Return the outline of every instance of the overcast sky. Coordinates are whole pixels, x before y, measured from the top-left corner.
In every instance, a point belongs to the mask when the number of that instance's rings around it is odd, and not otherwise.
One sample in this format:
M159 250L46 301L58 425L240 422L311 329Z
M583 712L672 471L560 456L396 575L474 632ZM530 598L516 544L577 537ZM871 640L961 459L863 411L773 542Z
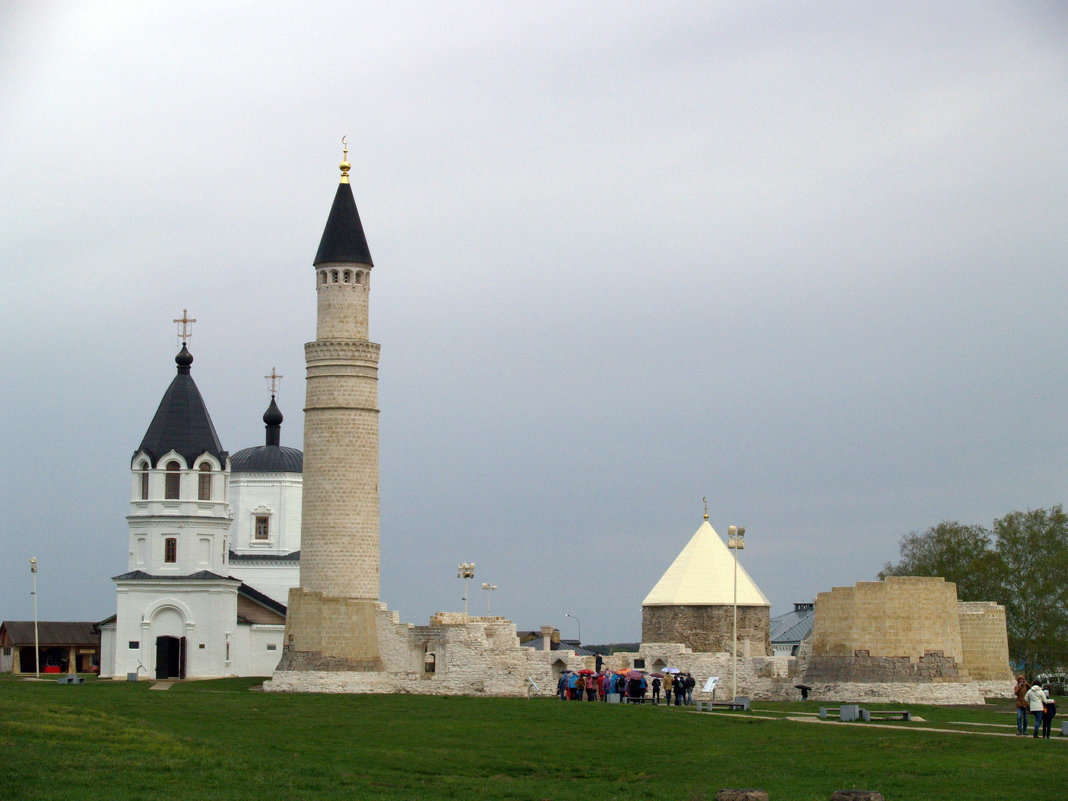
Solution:
M303 343L315 334L314 256L336 187L341 135L348 134L353 188L375 264L370 337L380 343L382 600L414 624L438 610L462 610L458 562L476 562L470 609L485 612L484 580L498 584L490 609L526 629L549 623L588 642L639 639L641 601L701 523L703 495L720 535L734 522L749 529L742 562L779 614L831 587L872 579L906 534L949 519L986 524L1010 511L1065 502L1068 352L1063 311L1068 290L1068 12L1061 2L497 2L304 4L283 10L262 3L5 2L0 37L0 305L4 334L0 362L0 619L32 618L28 557L40 558L40 619L100 620L115 612L113 576L126 570L129 463L174 372L175 316L195 316L193 374L227 450L262 444L267 372L281 372L282 444L302 447Z

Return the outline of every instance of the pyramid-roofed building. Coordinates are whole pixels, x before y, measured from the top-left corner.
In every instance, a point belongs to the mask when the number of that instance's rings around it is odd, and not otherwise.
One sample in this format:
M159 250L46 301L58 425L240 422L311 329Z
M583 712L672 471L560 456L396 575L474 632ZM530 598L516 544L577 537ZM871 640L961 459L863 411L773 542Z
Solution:
M758 655L770 654L770 602L739 562L736 575L734 555L706 519L643 601L642 643L683 643L696 652L718 652L731 650L735 596L735 574L737 578L737 634L740 651Z

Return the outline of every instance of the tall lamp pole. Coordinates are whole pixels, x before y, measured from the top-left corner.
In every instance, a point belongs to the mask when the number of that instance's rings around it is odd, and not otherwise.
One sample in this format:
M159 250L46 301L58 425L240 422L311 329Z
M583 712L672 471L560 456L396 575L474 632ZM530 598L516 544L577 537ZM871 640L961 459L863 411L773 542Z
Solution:
M732 702L737 696L737 578L738 560L736 551L744 548L745 527L738 527L731 525L728 530L728 548L736 552L733 554L734 560L733 615L732 638Z
M565 616L575 619L578 625L578 635L579 645L581 646L582 641L581 632L581 622L578 617L570 613L565 613Z
M492 591L498 589L498 585L490 583L482 583L481 588L487 592L486 598L487 602L486 613L488 617L490 613L490 599Z
M457 577L464 579L465 586L464 591L464 613L465 619L468 615L468 580L474 577L475 563L461 563L458 567Z
M40 679L39 650L38 615L37 604L37 575L38 565L36 557L30 557L31 572L33 576L33 591L32 591L34 606L34 623L35 645L35 666L36 678Z

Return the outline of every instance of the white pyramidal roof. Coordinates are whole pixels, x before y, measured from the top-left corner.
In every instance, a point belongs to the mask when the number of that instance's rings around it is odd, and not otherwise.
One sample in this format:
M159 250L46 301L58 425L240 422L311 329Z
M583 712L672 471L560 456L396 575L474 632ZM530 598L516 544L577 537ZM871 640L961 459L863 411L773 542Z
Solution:
M643 606L658 605L732 605L734 601L734 555L706 519L643 601ZM741 606L770 606L769 602L739 562L737 572L737 603Z

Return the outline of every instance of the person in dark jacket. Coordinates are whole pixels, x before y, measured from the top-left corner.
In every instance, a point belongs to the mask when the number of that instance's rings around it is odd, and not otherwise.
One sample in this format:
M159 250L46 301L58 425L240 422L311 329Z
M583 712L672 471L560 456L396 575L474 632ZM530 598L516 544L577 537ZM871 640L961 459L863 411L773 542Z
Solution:
M1042 727L1042 738L1050 738L1051 727L1053 719L1056 715L1056 705L1055 700L1049 691L1051 689L1047 686L1045 689L1046 695L1046 701L1044 705L1044 713Z
M652 702L654 705L658 705L659 701L661 685L661 679L658 677L654 677L652 683Z

